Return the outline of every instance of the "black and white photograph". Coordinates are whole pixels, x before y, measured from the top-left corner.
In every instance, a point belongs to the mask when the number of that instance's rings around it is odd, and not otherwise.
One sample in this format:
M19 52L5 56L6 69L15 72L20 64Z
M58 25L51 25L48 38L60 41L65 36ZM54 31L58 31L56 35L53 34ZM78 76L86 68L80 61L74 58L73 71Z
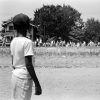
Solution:
M0 100L100 100L100 0L0 0Z

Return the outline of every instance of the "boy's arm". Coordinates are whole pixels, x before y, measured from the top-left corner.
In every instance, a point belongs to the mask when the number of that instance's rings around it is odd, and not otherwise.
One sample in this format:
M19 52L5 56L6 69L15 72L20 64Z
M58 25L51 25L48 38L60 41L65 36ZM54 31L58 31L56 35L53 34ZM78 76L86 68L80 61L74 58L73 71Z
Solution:
M15 67L13 65L13 56L11 54L12 60L12 68L15 69Z
M12 66L13 64L13 56L11 54L12 60Z
M32 56L25 56L25 61L26 67L29 73L35 84L35 93L36 95L40 95L42 92L42 90L39 82L35 72L34 67L32 63Z

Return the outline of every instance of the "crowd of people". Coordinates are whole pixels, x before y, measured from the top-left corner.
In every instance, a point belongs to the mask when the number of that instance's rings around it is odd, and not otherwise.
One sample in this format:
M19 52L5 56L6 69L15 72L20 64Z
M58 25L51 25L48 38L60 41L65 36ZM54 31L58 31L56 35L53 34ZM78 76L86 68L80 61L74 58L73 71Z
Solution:
M91 41L88 43L84 42L86 41L82 42L69 42L65 43L67 42L60 40L61 41L56 41L55 43L55 40L49 41L48 43L48 41L44 43L43 44L42 39L35 39L37 40L33 42L36 47L79 47L92 46L100 46L100 42L95 43Z
M92 46L98 46L96 47L100 46L100 42L95 43L92 41L91 41L88 43L84 42L86 41L80 42L73 42L71 41L66 43L66 41L60 40L57 41L53 40L45 42L43 42L41 38L37 38L36 41L33 41L34 46L39 47L79 47ZM1 47L6 47L6 39L4 36L1 40L2 42Z

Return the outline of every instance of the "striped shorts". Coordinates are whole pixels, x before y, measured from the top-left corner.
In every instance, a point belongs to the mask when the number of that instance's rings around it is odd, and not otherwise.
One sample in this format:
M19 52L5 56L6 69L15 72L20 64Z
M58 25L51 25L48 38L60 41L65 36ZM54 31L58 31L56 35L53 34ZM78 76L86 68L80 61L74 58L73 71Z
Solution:
M12 75L12 91L11 100L31 100L32 91L33 81L32 79L25 79L19 78L14 75Z

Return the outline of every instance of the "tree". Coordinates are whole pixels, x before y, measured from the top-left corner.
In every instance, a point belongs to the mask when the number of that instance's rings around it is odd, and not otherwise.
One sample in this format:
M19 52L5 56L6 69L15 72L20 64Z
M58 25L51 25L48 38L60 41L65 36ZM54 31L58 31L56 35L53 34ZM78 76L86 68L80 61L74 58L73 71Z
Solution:
M94 19L95 18L90 18L92 19L88 19L86 23L86 30L84 38L85 38L85 41L90 42L88 41L98 42L99 41L100 43L100 22L99 21Z
M36 25L40 25L39 30L39 34L46 37L51 37L49 38L56 36L57 38L61 37L64 40L69 41L70 38L69 37L70 34L69 33L71 30L74 25L75 27L75 23L78 22L76 21L80 19L81 14L76 10L70 6L68 5L69 6L63 5L64 6L56 5L58 6L50 5L43 5L43 7L39 9L37 9L34 13L34 18L33 23Z
M75 24L75 26L73 26L71 31L70 32L70 36L69 36L71 41L76 42L83 42L84 40L85 28L84 23L82 19L79 19Z

